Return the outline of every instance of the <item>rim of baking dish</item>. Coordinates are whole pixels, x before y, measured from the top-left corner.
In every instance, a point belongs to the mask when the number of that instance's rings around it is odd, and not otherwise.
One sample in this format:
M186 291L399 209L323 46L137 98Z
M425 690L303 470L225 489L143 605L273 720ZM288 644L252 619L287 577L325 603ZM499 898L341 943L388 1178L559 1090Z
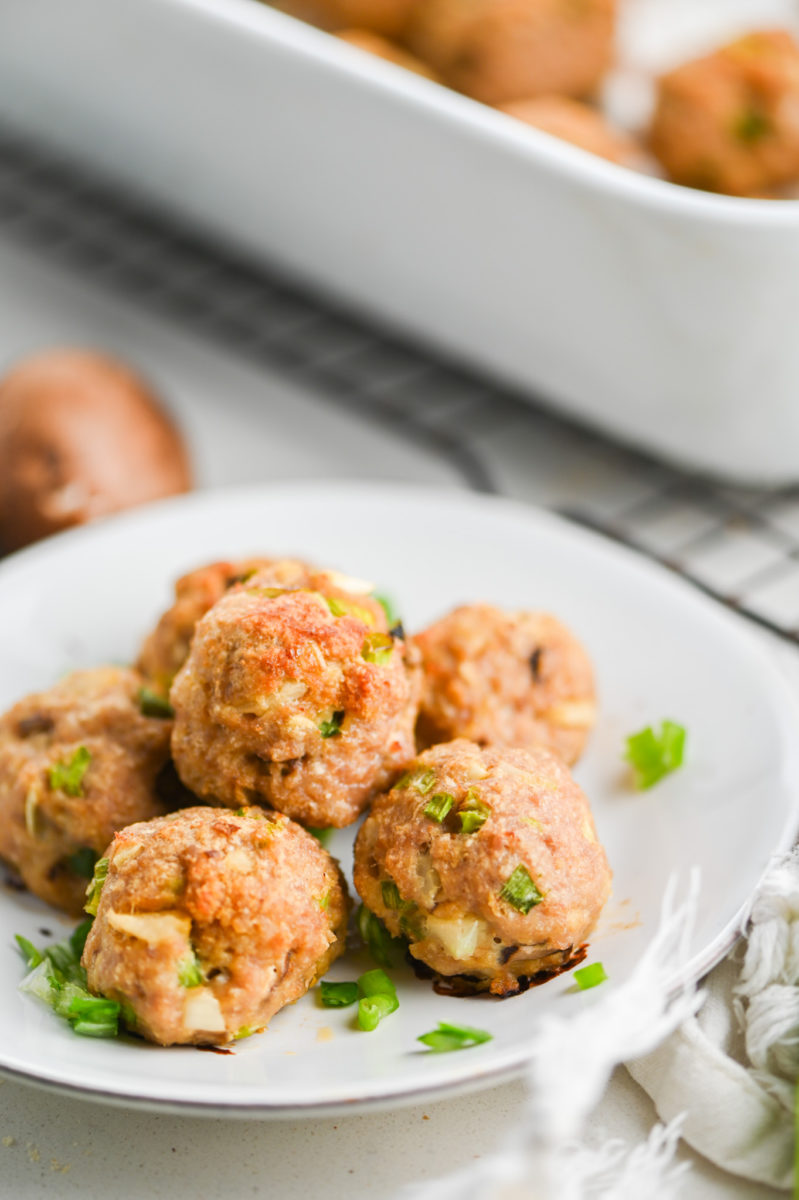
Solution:
M573 181L630 202L702 222L768 229L799 228L799 199L744 198L705 192L611 163L551 135L521 123L499 111L398 66L352 47L329 34L257 0L160 0L173 6L203 13L206 18L280 44L286 52L315 61L332 74L356 78L368 88L401 97L404 103L423 109L427 117L466 129L483 141L504 144L510 154L544 164Z

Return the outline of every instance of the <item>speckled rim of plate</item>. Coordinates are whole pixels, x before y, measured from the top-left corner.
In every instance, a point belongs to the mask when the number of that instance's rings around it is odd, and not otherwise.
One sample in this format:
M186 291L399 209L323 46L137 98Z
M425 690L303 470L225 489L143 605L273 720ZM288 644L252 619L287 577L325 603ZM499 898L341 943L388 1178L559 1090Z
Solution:
M605 586L600 573L607 571L616 582L658 598L683 621L697 622L705 638L718 638L720 648L741 668L752 672L753 685L763 693L757 698L774 709L772 726L781 752L775 775L776 788L767 793L772 806L758 809L760 819L771 817L768 853L748 865L747 892L721 913L713 936L696 947L682 978L697 979L725 954L735 939L747 899L767 866L770 856L790 847L797 824L799 752L795 746L795 702L786 684L743 623L666 571L617 546L557 518L510 501L397 485L364 485L312 483L197 494L139 510L51 540L11 557L0 565L0 613L16 580L32 580L41 572L49 573L64 560L75 561L98 544L108 551L98 556L105 566L125 541L148 541L157 529L164 536L189 527L200 528L210 553L198 554L188 536L181 537L182 566L223 553L213 523L221 512L238 519L245 512L259 522L271 511L291 509L294 517L302 510L306 522L300 544L274 546L279 553L306 547L309 513L334 510L341 521L354 512L368 513L368 521L383 529L378 518L391 514L393 521L410 522L416 538L444 536L450 553L464 554L464 530L480 530L479 538L516 545L531 540L539 555L549 556L549 569L557 559L561 576L554 589L536 582L534 594L566 592L577 568L585 569L590 577L592 602ZM131 1087L117 1074L103 1085L72 1077L48 1064L21 1063L3 1047L0 1031L0 1073L53 1090L113 1104L193 1114L286 1117L341 1114L441 1098L502 1082L522 1072L527 1057L523 1043L493 1050L486 1054L442 1056L469 1067L435 1079L398 1082L395 1076L384 1087L372 1086L368 1093L280 1102L276 1097L213 1099L207 1095L165 1094L164 1088ZM662 784L661 800L652 810L661 818L673 819L680 800L679 777ZM236 546L226 545L231 554L274 547L267 539L253 540L253 534L239 525ZM613 793L611 801L635 816L653 799ZM513 1005L528 1004L524 1020L534 1011L535 997L550 993L544 988L505 1003L503 1014ZM603 745L589 749L585 771L603 774ZM580 619L580 602L573 599L569 618L582 633L586 621ZM606 797L589 791L594 799L601 834ZM424 994L422 1008L435 1008L442 999ZM156 570L152 587L155 593L168 577ZM427 569L426 588L439 569L431 559ZM68 1044L73 1035L58 1029L58 1043ZM330 558L344 569L356 569L353 562ZM41 1028L51 1017L43 1011L35 1020ZM624 613L632 637L633 613ZM40 923L43 909L38 909L30 919ZM287 1020L301 1008L299 1004L284 1014ZM576 999L578 1004L591 1003L590 994ZM14 913L13 920L22 926L22 913ZM709 765L698 761L693 765L696 771ZM624 864L614 861L617 877ZM629 729L629 716L624 712L622 722ZM604 631L612 639L613 622ZM366 1043L348 1043L348 1051ZM153 614L162 601L153 599ZM602 959L608 961L608 951L603 947ZM175 1052L156 1050L161 1057ZM708 732L689 722L697 732ZM479 1023L471 1013L468 1023ZM602 666L604 649L597 654ZM486 540L480 546L489 553ZM473 557L474 545L466 548ZM618 613L614 620L618 636Z

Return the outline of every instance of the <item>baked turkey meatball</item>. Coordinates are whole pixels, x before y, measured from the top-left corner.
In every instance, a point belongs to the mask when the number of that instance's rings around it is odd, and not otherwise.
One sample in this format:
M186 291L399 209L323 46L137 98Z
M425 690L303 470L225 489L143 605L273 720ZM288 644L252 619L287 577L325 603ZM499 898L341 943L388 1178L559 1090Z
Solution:
M355 47L434 81L438 81L438 77L431 68L395 42L365 29L356 28L339 31L335 36Z
M596 699L592 667L586 652L568 629L549 614L530 612L509 613L485 604L460 606L416 636L414 641L422 656L423 683L417 734L421 747L463 736L484 745L549 748L571 765L579 758L596 717Z
M476 99L497 105L516 99L554 93L582 97L594 92L612 61L616 0L500 0L425 0L415 9L408 36L409 47L424 61L428 62L449 85Z
M158 786L168 765L171 720L143 714L139 697L143 679L133 670L111 667L74 672L47 691L28 696L12 707L0 720L0 855L17 871L28 888L45 901L79 915L95 860L104 850L115 831L132 822L160 815L168 805Z
M250 806L237 812L199 807L128 827L116 835L92 885L89 907L97 912L82 955L90 991L120 1002L126 1026L150 1040L164 1045L177 1043L216 1044L262 1030L279 1009L303 996L343 950L348 907L345 885L336 863L307 832L284 816Z
M201 566L178 579L175 585L175 602L161 616L154 630L149 634L141 647L137 667L146 676L149 686L167 696L175 675L186 659L196 623L228 589L250 578L258 571L270 569L275 586L282 586L305 578L308 568L297 560L278 560L262 557L253 557L234 562L220 561Z
M413 730L418 704L418 672L415 652L408 648L399 631L388 633L383 608L369 596L264 586L261 575L226 594L198 623L187 661L176 678L170 694L176 717L172 745L176 767L187 788L232 807L249 802L263 802L311 826L344 826L354 821L376 791L390 783L413 755Z
M531 126L614 163L632 167L639 166L642 158L640 150L630 137L611 126L601 113L583 102L564 96L540 96L529 99L516 100L500 106L500 110Z
M421 0L280 0L276 6L292 15L329 30L347 27L356 27L391 38L399 38L404 34L412 11Z
M786 31L763 31L747 35L705 57L681 65L660 79L656 107L650 133L651 149L674 182L707 190L738 195L760 195L779 185L799 179L799 45Z
M563 763L545 750L484 749L462 739L425 751L393 788L375 801L356 839L354 881L365 905L383 921L392 935L408 937L410 954L458 992L487 990L500 997L516 993L537 976L549 975L579 961L610 891L611 875L603 848L598 842L588 802Z

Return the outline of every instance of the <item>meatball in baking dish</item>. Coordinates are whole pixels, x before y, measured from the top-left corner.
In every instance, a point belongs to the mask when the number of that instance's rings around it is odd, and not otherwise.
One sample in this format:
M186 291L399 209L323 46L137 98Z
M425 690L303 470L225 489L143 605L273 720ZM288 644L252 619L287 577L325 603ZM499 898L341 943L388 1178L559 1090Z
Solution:
M125 1025L159 1045L223 1043L262 1030L278 1010L302 997L344 949L348 907L346 886L336 863L310 834L284 816L250 806L237 812L198 807L129 827L118 833L96 872L89 907L97 912L82 955L90 991L120 1002Z
M351 27L356 27L391 38L399 38L404 34L412 11L421 0L278 0L276 7L296 17L329 30Z
M420 747L463 737L484 745L549 748L571 765L579 758L597 714L593 670L587 654L573 634L551 615L533 612L506 612L484 603L459 607L414 637L415 644L421 653L423 681L417 735Z
M500 110L524 123L616 164L631 167L642 166L643 155L640 149L628 135L613 127L599 111L580 101L561 96L540 96L529 99L516 100L500 106Z
M143 713L140 702L141 676L128 668L104 667L72 673L49 690L28 696L13 706L0 720L0 855L18 872L28 889L44 900L73 914L80 914L95 859L104 851L115 831L135 821L145 820L167 811L167 801L159 786L168 766L172 721Z
M651 149L674 182L711 191L744 196L763 194L780 185L799 179L799 43L785 30L750 33L711 54L679 66L660 79L650 138Z
M393 63L419 75L438 82L438 78L431 68L413 55L402 46L380 35L365 29L355 28L337 31L336 36L341 40L367 53Z
M495 106L512 100L552 93L582 97L595 92L613 57L616 0L487 0L424 0L414 11L408 34L408 44L417 56L431 65L448 85L476 99Z
M524 989L535 977L544 978L578 962L610 891L611 875L603 848L598 842L588 802L563 762L545 750L483 749L462 738L425 751L392 789L375 801L356 839L354 883L366 906L382 920L392 935L408 937L410 955L456 992L485 991L504 997Z
M413 730L418 706L419 679L416 651L407 645L399 628L389 633L383 608L369 596L272 587L268 572L227 593L198 623L188 657L170 691L176 719L171 748L183 784L199 795L235 807L243 803L263 802L310 826L344 826L354 821L375 793L394 780L414 754Z

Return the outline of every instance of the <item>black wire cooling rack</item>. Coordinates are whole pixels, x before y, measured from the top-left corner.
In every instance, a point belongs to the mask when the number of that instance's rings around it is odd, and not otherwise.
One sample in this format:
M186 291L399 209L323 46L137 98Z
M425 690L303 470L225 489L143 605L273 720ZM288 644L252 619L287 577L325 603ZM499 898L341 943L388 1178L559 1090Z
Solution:
M433 449L455 467L470 488L541 502L666 564L714 596L785 637L799 642L799 489L772 491L727 488L665 466L554 415L546 408L460 370L355 318L177 227L167 219L73 165L0 129L0 233L185 328L263 366L312 383L333 403L349 407L401 437Z

